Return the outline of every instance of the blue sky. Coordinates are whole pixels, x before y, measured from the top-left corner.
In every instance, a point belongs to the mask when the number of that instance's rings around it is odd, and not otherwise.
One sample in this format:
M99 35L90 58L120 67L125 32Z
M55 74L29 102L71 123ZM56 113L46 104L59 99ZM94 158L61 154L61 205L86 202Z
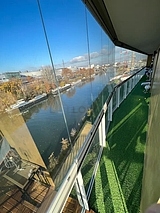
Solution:
M0 38L0 72L15 71L35 70L40 67L51 64L44 35L37 2L36 0L6 0L0 2L0 27L1 31ZM51 50L52 55L55 66L62 66L62 59L66 66L72 65L73 66L82 64L83 65L87 65L87 42L86 35L85 12L85 7L81 0L40 0L43 15ZM108 37L104 33L91 15L87 12L89 36L91 58L93 63L97 60L101 60L107 54L111 54L112 47L108 41ZM109 45L110 50L107 49Z

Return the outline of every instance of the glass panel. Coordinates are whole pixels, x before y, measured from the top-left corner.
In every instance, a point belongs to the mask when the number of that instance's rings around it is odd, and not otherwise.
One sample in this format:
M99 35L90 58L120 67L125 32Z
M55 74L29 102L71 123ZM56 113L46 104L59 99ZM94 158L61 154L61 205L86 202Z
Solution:
M127 91L127 82L124 83L124 88L123 99L127 98L126 97Z
M9 180L5 183L9 186L8 192L11 193L12 186L17 190L17 186L23 189L35 179L45 184L47 192L48 185L52 185L54 190L58 189L80 147L81 147L92 126L90 122L86 122L91 116L89 109L92 103L91 95L95 99L105 86L106 82L102 83L103 76L99 75L95 78L89 78L94 70L91 66L88 70L88 60L87 51L84 6L81 1L72 3L72 5L67 1L63 2L63 6L57 2L47 1L40 1L41 10L49 43L50 51L48 51L41 20L38 6L36 0L32 3L25 2L12 3L12 7L9 10L4 4L1 16L1 23L4 29L2 34L1 47L3 50L1 54L1 58L3 62L1 66L1 72L6 72L1 74L0 95L0 110L2 111L0 120L1 142L2 140L1 155L1 174L6 177L1 181ZM92 17L89 22L92 31L97 32L99 44L100 44L100 28ZM91 50L91 63L95 63L94 60L98 55L94 52L98 52L100 59L101 51L100 45L97 44ZM95 115L100 111L105 99L101 95ZM91 38L93 45L97 40L97 36ZM17 174L13 176L16 170Z
M87 11L88 29L88 44L89 62L88 66L95 71L94 72L91 76L93 78L90 82L90 90L91 102L93 103L91 106L92 114L89 120L93 123L101 110L109 94L112 90L113 86L110 83L110 79L113 74L114 52L115 47L104 32L97 23L95 23L93 18Z
M117 69L115 65L115 48L113 44L101 29L97 23L85 8L85 5L80 1L63 1L63 5L56 1L29 1L25 2L21 1L6 1L1 6L0 22L2 39L0 41L2 51L0 53L1 62L0 73L0 160L0 176L2 180L1 185L6 185L6 190L2 195L2 201L4 201L8 193L12 195L17 191L19 196L34 206L39 207L44 197L37 201L33 194L28 195L31 197L22 196L20 188L29 192L34 188L37 188L37 196L41 194L41 188L45 191L44 195L45 197L51 184L53 190L58 190L67 172L75 157L85 140L96 118L112 89L115 83L110 80L117 74ZM40 183L44 188L35 184Z
M111 79L114 75L114 69L113 65L115 61L115 47L114 45L105 34L102 30L102 39L103 45L102 52L103 52L105 56L105 61L104 59L105 65L104 63L105 71L104 80L106 85L103 91L102 92L103 100L103 104L104 104L108 97L111 93L113 91L114 85L111 80Z
M75 186L73 186L72 190L67 200L62 212L64 213L75 212L81 212L82 208L82 203L81 201L81 206L78 200L77 194Z
M127 96L129 93L129 79L127 82Z
M82 172L83 179L86 192L88 191L89 187L90 183L91 185L91 179L93 182L92 177L93 179L93 174L96 164L97 159L99 152L100 148L99 141L99 133L97 132L95 137L91 146L84 162L82 166L81 172Z
M72 4L66 1L63 1L63 6L57 2L48 1L47 6L45 1L41 1L41 6L45 24L47 30L47 34L54 63L57 80L57 84L61 93L60 97L55 90L52 91L53 95L53 99L52 103L56 102L63 106L62 110L57 109L57 106L52 110L52 114L57 116L55 120L53 117L53 125L55 129L52 132L52 139L53 137L57 153L54 152L53 166L55 164L52 174L57 188L60 185L74 159L74 154L75 150L78 151L78 146L76 145L77 137L79 138L79 132L86 120L85 115L90 103L88 100L90 94L85 86L81 82L81 77L86 70L80 70L81 66L87 66L87 59L85 56L87 48L86 41L86 36L84 6L81 2L76 2ZM63 120L58 119L58 114L62 116ZM77 7L77 14L75 12ZM68 13L65 13L67 9ZM82 94L86 94L83 97Z
M1 186L5 186L5 190L0 195L0 199L4 206L9 206L8 212L11 212L11 209L20 212L24 211L29 212L31 208L36 210L42 207L42 202L47 195L50 186L52 186L51 193L55 188L54 181L51 176L51 171L57 162L57 156L61 148L61 143L55 144L53 140L58 138L58 134L54 134L56 127L52 124L56 121L61 123L62 131L66 131L61 107L58 98L55 103L53 96L50 96L51 89L55 89L55 79L53 74L53 70L47 48L39 12L36 1L8 1L1 4L2 13L0 15L0 23L2 31L2 38L0 42L2 51L0 52L0 56L2 61L0 71L3 78L0 82L0 116L0 128L2 144L0 148L0 170ZM54 104L58 107L60 113L55 115L52 111ZM24 207L23 203L25 200L27 204Z
M116 98L116 89L113 95L113 112L115 110L117 105Z
M124 48L116 47L115 50L115 62L114 66L116 70L116 76L115 81L120 82L120 80L121 80L125 79L132 74L133 74L141 68L145 66L146 62L146 56L142 54L136 53L136 52L125 49Z

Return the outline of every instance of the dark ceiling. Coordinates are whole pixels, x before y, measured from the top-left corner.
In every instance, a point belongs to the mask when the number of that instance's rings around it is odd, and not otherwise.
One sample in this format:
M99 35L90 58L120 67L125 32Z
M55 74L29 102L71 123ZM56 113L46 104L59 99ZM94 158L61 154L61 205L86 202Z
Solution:
M150 55L154 53L159 47L160 43L160 0L101 0L82 0L87 6L90 11L97 20L102 27L106 32L114 43L116 45Z

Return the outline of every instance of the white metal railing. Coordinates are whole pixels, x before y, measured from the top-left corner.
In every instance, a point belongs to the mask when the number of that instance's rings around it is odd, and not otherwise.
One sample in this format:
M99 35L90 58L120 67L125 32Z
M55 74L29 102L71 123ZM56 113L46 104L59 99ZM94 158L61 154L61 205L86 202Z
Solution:
M97 117L96 121L95 121L91 130L85 140L77 155L74 159L72 164L60 187L50 205L47 211L47 213L57 213L62 212L63 208L62 208L64 205L71 191L72 187L77 179L78 181L77 176L81 169L83 163L94 140L95 134L96 136L97 131L101 130L105 131L105 127L109 128L109 124L111 120L112 122L112 116L114 112L120 105L125 99L139 81L145 73L145 69L143 68L119 84L115 86L113 90L106 101L101 111ZM94 173L93 173L87 193L87 199L89 199L94 181L94 178L96 174L97 169L97 165L99 165L99 163L104 145L104 143L100 144L100 148L96 164L96 169L94 169ZM107 119L103 120L106 115ZM100 134L106 135L104 132ZM86 200L83 201L86 202ZM107 126L106 124L107 121Z

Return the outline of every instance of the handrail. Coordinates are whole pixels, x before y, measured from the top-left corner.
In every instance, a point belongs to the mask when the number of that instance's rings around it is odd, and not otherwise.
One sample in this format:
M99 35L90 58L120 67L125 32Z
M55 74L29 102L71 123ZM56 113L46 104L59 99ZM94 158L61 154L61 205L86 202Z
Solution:
M115 86L115 88L120 86L126 82L134 76L143 70L145 67L142 68L133 74L125 80Z
M93 126L88 135L81 148L77 154L78 170L79 171L83 163L84 159L88 152L90 147L91 147L93 140L98 128L103 116L105 112L104 111L104 106L97 117L96 121L94 122ZM107 99L104 105L106 104L106 105L108 109L108 106L117 88L121 86L132 78L144 69L144 67L142 68L128 78L122 82L115 86L114 87L111 93Z
M142 68L133 74L125 80L114 86L114 87L111 93L108 97L106 101L107 107L110 101L113 96L114 93L117 87L118 88L119 87L129 80L134 76L136 75L144 69L146 67L144 67Z
M100 123L104 114L104 109L102 109L97 118L95 122L93 123L95 123L89 133L87 138L83 144L79 152L77 157L78 167L78 171L79 171L83 163L84 159L88 152L90 147L91 147L94 137L95 136Z
M47 213L51 213L58 212L62 209L74 183L75 183L76 176L80 170L82 166L86 156L89 151L89 149L91 146L94 140L93 140L95 135L96 135L98 129L103 117L107 111L107 109L114 94L116 93L116 89L121 86L128 81L134 76L136 75L144 69L145 68L143 68L138 71L122 82L114 87L111 93L105 102L103 107L102 108L87 137L79 151L76 156L65 177L56 194L54 198L50 204L49 208L47 209ZM60 197L62 202L59 203ZM101 154L102 153L102 149L100 149ZM97 156L100 158L100 155ZM91 188L88 189L91 190ZM129 94L130 90L128 93Z

